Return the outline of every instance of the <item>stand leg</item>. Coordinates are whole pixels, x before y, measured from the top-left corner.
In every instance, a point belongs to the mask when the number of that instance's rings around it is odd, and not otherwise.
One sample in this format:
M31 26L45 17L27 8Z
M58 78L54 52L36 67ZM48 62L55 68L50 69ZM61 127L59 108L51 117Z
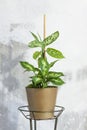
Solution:
M55 119L54 130L58 129L57 128L57 126L58 118Z
M36 130L36 120L34 120L34 130Z
M32 128L32 119L30 119L30 130L34 130Z

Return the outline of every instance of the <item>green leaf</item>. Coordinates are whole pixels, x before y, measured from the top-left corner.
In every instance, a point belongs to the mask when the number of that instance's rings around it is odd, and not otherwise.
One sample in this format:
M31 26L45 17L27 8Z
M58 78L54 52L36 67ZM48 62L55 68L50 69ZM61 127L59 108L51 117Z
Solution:
M49 36L44 39L44 43L46 46L52 43L58 38L59 34L59 32L57 31L55 32Z
M33 48L36 47L41 47L42 45L42 44L39 40L37 36L32 32L31 33L35 40L34 40L29 43L29 47Z
M34 37L36 41L39 41L38 37L32 32L31 33L33 37Z
M42 74L40 69L39 68L35 68L35 74L40 77L42 77Z
M36 59L37 59L41 53L41 51L36 51L35 53L34 51L33 58Z
M60 78L56 78L58 79L50 79L51 82L56 85L63 85L65 82Z
M41 42L40 42L36 40L32 41L31 41L28 46L32 48L37 47L41 47Z
M48 78L56 78L62 76L63 76L65 75L61 72L57 72L51 71L48 73Z
M54 65L58 60L56 60L54 61L49 64L49 68L53 67Z
M41 36L40 37L39 32L38 34L39 40L42 41Z
M35 86L43 81L43 79L39 77L35 76L33 76L32 79Z
M47 48L47 52L49 56L50 55L52 57L60 59L64 58L63 54L61 54L63 53L58 50L51 48Z
M38 61L38 65L41 70L43 76L47 75L49 69L49 65L46 59L42 58L39 58Z
M34 66L28 63L29 62L21 61L20 63L22 67L29 71L35 71L35 70Z

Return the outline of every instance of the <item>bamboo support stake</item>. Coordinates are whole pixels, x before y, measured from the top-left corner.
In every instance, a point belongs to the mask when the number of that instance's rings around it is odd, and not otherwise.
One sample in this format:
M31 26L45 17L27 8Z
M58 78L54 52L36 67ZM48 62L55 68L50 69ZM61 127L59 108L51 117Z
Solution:
M44 25L43 29L44 27L43 37L45 40L46 36L46 15L44 15Z
M47 38L46 37L46 15L44 13L43 25L43 39ZM45 47L44 45L43 52L43 56L45 59Z

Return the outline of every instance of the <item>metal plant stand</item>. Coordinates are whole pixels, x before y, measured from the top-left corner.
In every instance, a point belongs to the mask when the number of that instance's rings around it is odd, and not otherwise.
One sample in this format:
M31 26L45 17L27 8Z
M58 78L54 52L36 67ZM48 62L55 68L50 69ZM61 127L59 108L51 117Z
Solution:
M36 122L42 120L55 120L54 125L54 130L57 130L58 117L61 115L65 108L61 106L57 106L56 104L55 109L54 111L31 111L29 110L29 106L21 106L17 109L23 114L24 117L30 121L30 130L33 130L34 127L34 130L37 130L37 126ZM52 118L42 119L35 119L34 114L35 113L54 113L54 116ZM30 115L31 112L33 115L33 119ZM34 123L33 124L33 122L34 122ZM33 125L34 125L34 126L33 127Z

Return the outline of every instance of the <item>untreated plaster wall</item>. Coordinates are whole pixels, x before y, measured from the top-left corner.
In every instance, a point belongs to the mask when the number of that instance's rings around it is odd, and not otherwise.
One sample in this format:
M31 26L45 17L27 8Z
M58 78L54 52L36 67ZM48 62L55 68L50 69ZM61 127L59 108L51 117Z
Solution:
M30 31L37 33L38 32L43 38L43 14L46 13L47 15L47 35L56 30L59 30L60 36L56 43L55 42L54 47L58 48L63 51L66 58L59 63L55 65L55 68L64 72L66 76L65 77L66 84L62 86L59 90L57 101L57 104L65 106L65 111L59 120L59 124L58 125L59 129L70 130L87 130L87 102L86 104L87 98L87 63L86 59L87 51L87 35L86 37L87 31L87 14L86 16L87 8L87 1L85 0L81 1L77 0L77 1L73 0L69 1L70 0L62 1L64 0L54 2L53 0L49 1L39 0L38 2L33 0L32 1L24 0L19 0L12 1L0 0L0 130L20 130L29 129L29 125L28 123L18 110L17 108L22 105L26 105L27 103L25 89L25 87L28 83L28 79L29 73L24 73L19 63L19 61L24 59L36 64L36 62L32 60L32 50L27 47L27 43L32 40L32 36L30 35ZM46 128L51 129L53 124L52 120L51 122L46 122L42 124L40 123L38 128L42 129Z

